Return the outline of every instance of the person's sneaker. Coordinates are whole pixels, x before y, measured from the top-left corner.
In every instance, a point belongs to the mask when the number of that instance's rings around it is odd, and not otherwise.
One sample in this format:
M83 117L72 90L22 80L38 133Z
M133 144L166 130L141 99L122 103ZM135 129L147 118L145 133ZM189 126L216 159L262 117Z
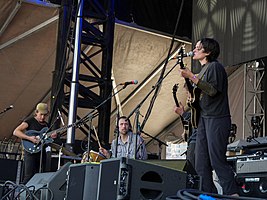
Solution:
M236 193L229 196L239 197L239 194Z

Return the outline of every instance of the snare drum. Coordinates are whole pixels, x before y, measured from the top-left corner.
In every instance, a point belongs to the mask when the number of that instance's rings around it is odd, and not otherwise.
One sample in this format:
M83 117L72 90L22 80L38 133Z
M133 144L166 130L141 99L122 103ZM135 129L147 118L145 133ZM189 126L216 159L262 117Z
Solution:
M92 162L101 162L99 161L103 160L107 158L102 154L100 152L96 152L92 150L90 152L90 158Z
M82 157L81 163L90 162L101 162L99 161L103 160L107 158L102 154L100 152L96 152L92 150L90 152L90 158L88 158L88 152L84 152L83 156Z

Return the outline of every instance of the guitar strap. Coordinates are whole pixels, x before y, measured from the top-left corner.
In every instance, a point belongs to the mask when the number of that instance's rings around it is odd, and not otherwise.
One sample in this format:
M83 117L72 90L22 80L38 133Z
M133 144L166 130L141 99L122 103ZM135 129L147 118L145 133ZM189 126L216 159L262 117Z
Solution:
M210 64L211 63L206 63L202 68L200 72L197 77L202 80ZM201 90L198 99L199 97L199 101L202 97L202 92ZM196 88L197 88L196 84L195 87Z
M205 64L203 68L201 70L197 77L200 79L202 79L205 74L206 70L207 70L209 65L210 65L210 63L206 63L208 64Z

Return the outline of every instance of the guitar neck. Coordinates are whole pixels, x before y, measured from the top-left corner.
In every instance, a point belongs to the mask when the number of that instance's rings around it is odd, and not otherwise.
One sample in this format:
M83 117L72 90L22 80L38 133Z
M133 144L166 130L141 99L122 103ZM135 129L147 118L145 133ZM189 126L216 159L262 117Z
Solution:
M177 98L175 93L174 95L173 93L173 96L176 106L179 107L179 103Z
M193 94L193 90L194 88L191 83L189 79L190 78L185 78L186 85L190 94L191 94L192 97ZM179 63L180 64L180 68L182 69L186 69L185 68L182 58Z
M55 130L53 130L47 133L46 135L49 136L53 133L60 133L65 131L69 128L77 126L77 125L78 124L75 123L71 124L67 126L65 126Z
M188 90L192 97L194 89L194 88L191 83L189 79L190 78L185 78L186 85Z

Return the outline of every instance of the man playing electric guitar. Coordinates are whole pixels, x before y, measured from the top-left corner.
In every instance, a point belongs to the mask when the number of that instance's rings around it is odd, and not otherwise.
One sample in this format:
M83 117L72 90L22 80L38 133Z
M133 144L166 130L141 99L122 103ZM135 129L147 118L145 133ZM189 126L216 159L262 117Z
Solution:
M45 120L49 113L47 104L43 103L39 103L36 107L35 111L34 116L27 118L14 130L13 134L23 140L26 140L31 142L37 145L40 141L40 139L39 135L27 135L26 132L29 131L39 131L46 127L48 127L48 123ZM36 153L30 153L24 149L24 173L23 184L26 184L32 177L35 173L39 172L40 162L41 152L43 151L39 151ZM57 134L52 132L51 137L52 138L56 138Z

